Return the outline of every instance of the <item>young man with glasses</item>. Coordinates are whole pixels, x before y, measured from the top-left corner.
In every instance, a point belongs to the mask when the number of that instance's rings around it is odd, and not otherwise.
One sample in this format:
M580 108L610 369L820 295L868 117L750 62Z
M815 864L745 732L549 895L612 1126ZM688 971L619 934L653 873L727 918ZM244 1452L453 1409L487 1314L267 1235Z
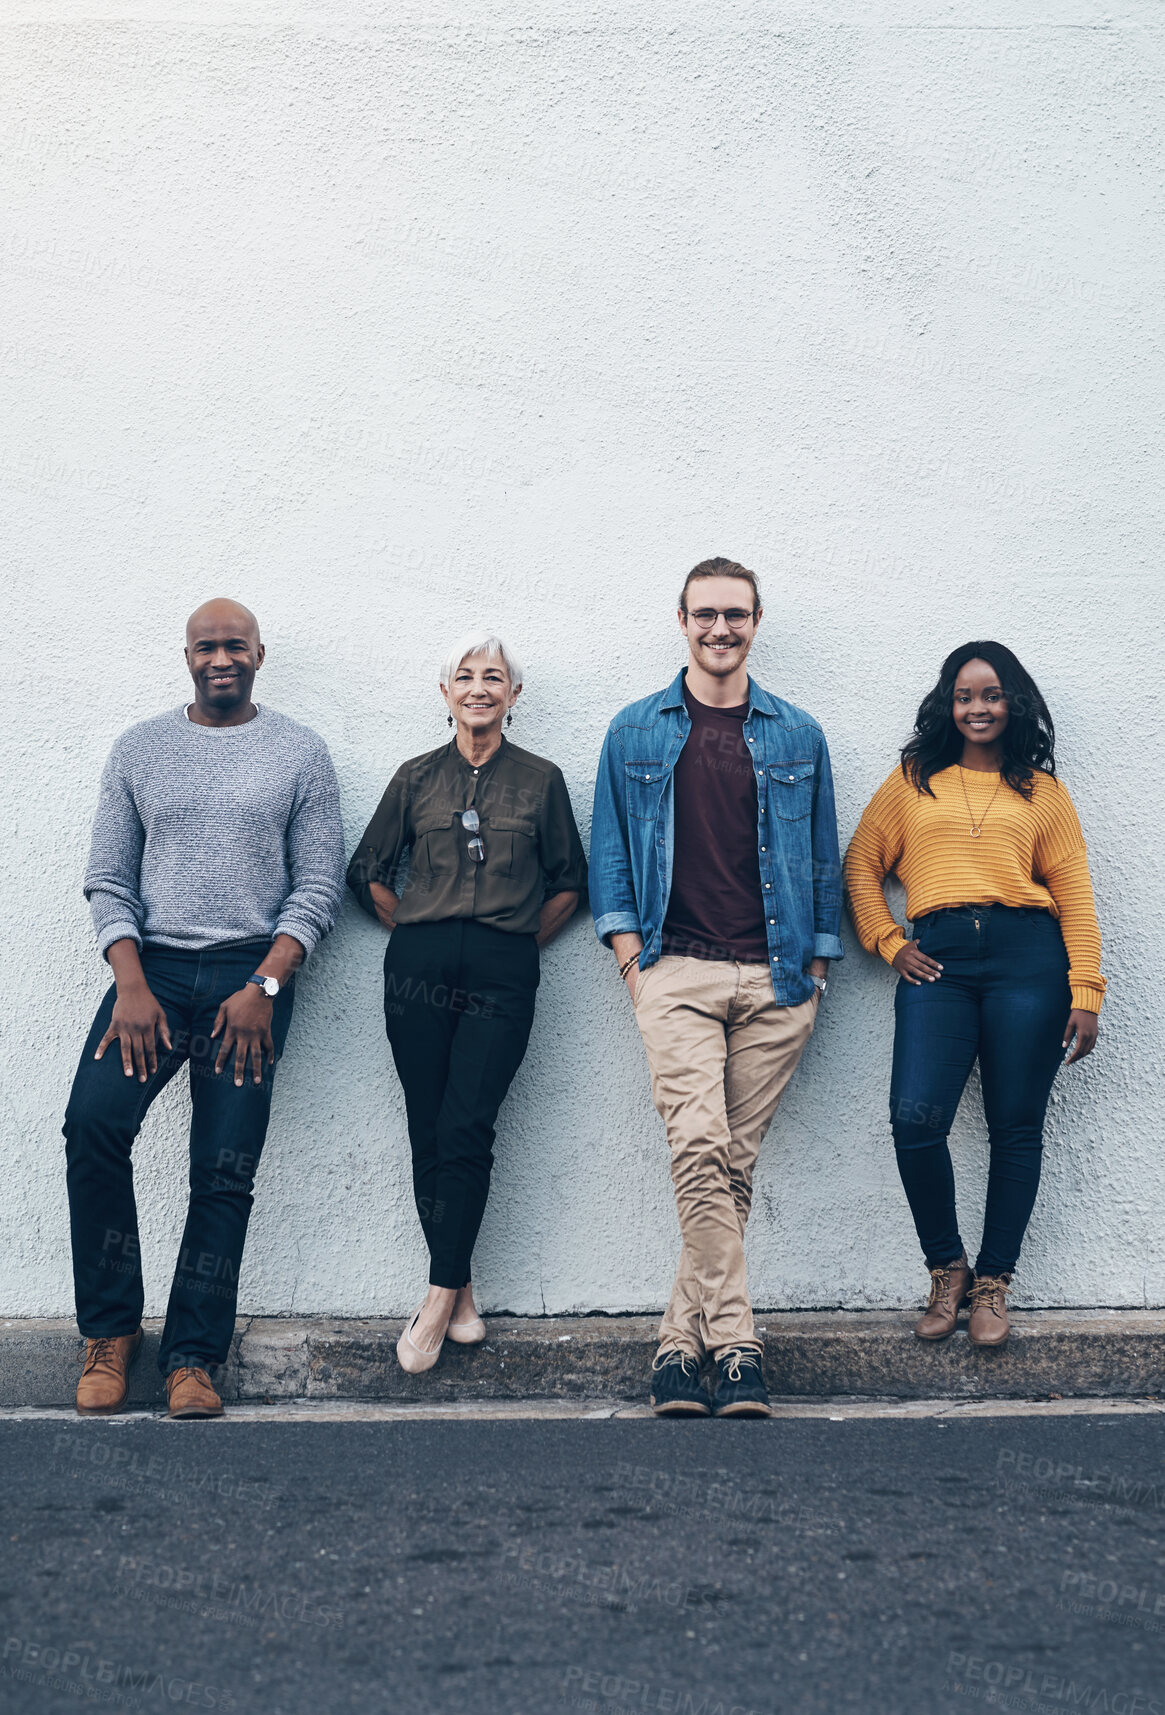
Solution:
M666 1126L683 1247L653 1366L651 1402L657 1414L765 1416L770 1411L747 1286L743 1240L759 1146L814 1026L831 958L840 958L841 881L831 772L824 734L813 718L756 685L745 664L762 616L757 579L741 565L721 557L697 564L684 583L677 616L689 648L688 662L669 687L625 708L608 728L596 784L590 864L590 898L599 939L611 947L633 1002L648 1058L654 1102ZM718 1372L713 1402L699 1381L702 1359L713 1357Z

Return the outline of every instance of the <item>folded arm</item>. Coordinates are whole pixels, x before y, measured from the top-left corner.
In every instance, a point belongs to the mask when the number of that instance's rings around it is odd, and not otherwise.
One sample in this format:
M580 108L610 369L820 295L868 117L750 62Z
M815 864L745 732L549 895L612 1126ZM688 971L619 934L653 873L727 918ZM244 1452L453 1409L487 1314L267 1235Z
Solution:
M347 867L346 881L363 909L390 930L394 928L399 895L389 886L409 837L404 776L400 771L389 784Z
M814 958L811 965L812 974L825 975L828 961L844 958L844 948L839 936L842 899L842 875L838 841L833 783L827 744L822 735L814 780L812 835L814 930Z
M624 759L618 732L608 731L598 765L594 797L589 878L590 901L597 935L604 945L612 946L614 936L633 934L642 941L641 921L635 891L626 820Z
M872 816L867 805L845 857L844 876L850 915L862 946L869 952L875 952L892 965L896 956L907 943L905 932L891 915L882 886L901 854L899 842L890 830Z
M145 842L144 829L133 798L130 783L122 768L116 744L103 770L83 888L90 909L101 953L107 956L111 945L125 939L140 948L145 912L140 893L140 871Z
M329 753L321 743L308 768L286 835L286 850L292 886L282 906L275 927L275 936L293 937L301 946L305 958L335 923L343 898L344 844L337 779Z

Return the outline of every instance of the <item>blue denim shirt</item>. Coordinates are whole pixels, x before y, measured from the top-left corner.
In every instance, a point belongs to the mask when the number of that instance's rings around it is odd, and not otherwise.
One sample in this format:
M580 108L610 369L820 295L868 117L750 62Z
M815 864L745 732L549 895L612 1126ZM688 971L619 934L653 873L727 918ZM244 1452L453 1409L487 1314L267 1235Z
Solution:
M814 993L807 968L813 957L840 959L841 875L830 764L823 730L807 713L761 689L751 678L743 736L754 757L758 810L757 846L772 979L778 1005L800 1005ZM692 728L683 697L683 671L666 690L629 705L610 723L596 779L589 876L590 901L598 937L607 945L613 933L639 933L644 941L641 970L660 959L662 928L670 895L674 845L674 766Z

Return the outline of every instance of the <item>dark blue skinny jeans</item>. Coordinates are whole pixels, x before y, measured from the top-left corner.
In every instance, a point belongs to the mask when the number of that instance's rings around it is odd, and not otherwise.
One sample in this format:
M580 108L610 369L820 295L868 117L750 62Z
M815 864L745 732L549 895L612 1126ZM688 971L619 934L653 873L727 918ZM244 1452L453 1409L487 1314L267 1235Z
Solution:
M1063 1057L1062 1038L1071 1007L1066 950L1057 921L1047 911L994 905L944 909L919 919L913 927L920 950L943 965L941 978L915 986L900 978L895 995L896 1025L890 1100L891 1124L899 1169L928 1268L958 1260L964 1249L956 1217L954 1177L947 1139L969 1073L978 1056L990 1147L990 1164L983 1236L975 1270L986 1275L1010 1274L1016 1264L1039 1185L1044 1117L1051 1086Z
M270 949L270 940L191 950L145 945L140 958L148 985L165 1012L173 1045L170 1053L158 1042L158 1070L143 1083L124 1074L118 1041L112 1042L99 1062L93 1055L111 1019L117 989L111 987L100 1005L75 1075L64 1124L77 1323L85 1337L132 1335L142 1319L143 1293L131 1149L148 1108L185 1062L191 1067L190 1198L158 1359L162 1375L183 1364L208 1368L225 1361L234 1331L238 1276L253 1199L252 1190L269 1120L274 1070L265 1063L261 1084L254 1085L249 1062L242 1087L235 1086L233 1049L220 1074L213 1066L222 1039L210 1037L220 1003L243 986ZM293 984L274 1000L271 1029L277 1057L282 1053L293 1011Z

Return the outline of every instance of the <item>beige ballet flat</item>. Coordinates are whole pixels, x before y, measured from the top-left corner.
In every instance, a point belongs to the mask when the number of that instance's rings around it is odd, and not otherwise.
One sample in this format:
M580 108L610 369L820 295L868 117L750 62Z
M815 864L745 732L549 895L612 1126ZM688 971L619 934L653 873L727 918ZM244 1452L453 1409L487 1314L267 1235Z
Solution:
M447 1337L455 1343L470 1345L483 1342L486 1337L486 1326L479 1315L470 1319L458 1322L450 1322L447 1331Z
M406 1326L398 1340L396 1348L396 1355L403 1370L410 1374L418 1374L430 1370L436 1363L440 1355L442 1343L435 1350L429 1351L417 1346L411 1338L411 1333L419 1315L419 1310Z

